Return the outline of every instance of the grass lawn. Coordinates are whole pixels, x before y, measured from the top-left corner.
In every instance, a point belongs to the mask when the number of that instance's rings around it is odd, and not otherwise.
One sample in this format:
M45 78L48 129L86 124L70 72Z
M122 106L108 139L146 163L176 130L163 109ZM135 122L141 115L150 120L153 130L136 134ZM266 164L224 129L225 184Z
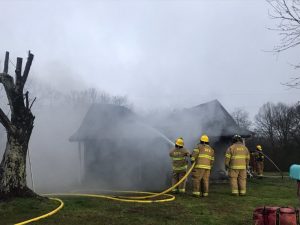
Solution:
M77 197L59 197L65 202L65 207L58 213L48 218L39 221L31 224L39 224L90 225L100 224L115 225L136 225L161 225L168 224L173 225L180 224L191 225L195 224L212 225L252 225L252 213L255 207L267 205L280 206L289 206L298 207L299 203L296 194L296 182L287 178L282 179L278 178L267 178L260 180L253 179L248 181L248 192L246 197L235 197L230 195L229 184L212 184L210 190L210 197L197 199L189 195L181 195L177 196L175 201L167 203L141 204L137 203L124 203L101 199ZM0 202L0 225L6 225L13 224L42 214L52 210L59 204L55 202L44 200L20 199L16 199L9 202Z

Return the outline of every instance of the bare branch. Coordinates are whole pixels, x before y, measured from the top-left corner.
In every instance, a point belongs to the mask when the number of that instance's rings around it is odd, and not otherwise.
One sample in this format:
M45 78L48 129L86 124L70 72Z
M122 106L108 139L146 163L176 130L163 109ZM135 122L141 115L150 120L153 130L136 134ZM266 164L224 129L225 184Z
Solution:
M7 74L8 72L9 57L9 52L6 52L5 56L4 67L3 73Z
M272 51L273 52L279 53L298 46L300 45L300 0L267 0L270 5L272 9L272 13L269 13L270 18L278 21L276 28L270 29L279 33L280 40L280 44L274 47ZM300 81L296 79L291 79L290 81L282 84L290 88L300 88Z
M35 97L30 106L29 109L31 109L35 101L36 101L36 97Z
M23 87L26 82L30 69L34 56L30 51L29 51L27 60L23 75Z
M21 76L22 72L22 58L18 57L17 60L16 71L15 69L16 78L15 76L16 82L16 89L20 89L20 88L22 85L22 74Z
M0 73L0 83L2 83L4 87L9 104L11 110L12 112L14 108L14 104L15 93L14 95L15 90L15 86L13 77L8 74L4 73Z
M289 6L287 5L286 0L283 0L283 3L285 7L286 11L287 14L290 15L291 19L298 23L299 25L300 23L300 21L293 15Z
M298 4L291 0L278 0L272 1L268 1L274 12L268 14L271 18L279 21L276 29L270 29L272 30L279 31L279 35L282 37L280 45L274 47L273 52L280 52L296 46L300 44L300 36L299 38L300 30L300 18L298 13L299 11Z
M2 83L6 91L9 89L13 89L14 85L14 82L13 77L12 77L8 74L4 73L0 73L0 83Z

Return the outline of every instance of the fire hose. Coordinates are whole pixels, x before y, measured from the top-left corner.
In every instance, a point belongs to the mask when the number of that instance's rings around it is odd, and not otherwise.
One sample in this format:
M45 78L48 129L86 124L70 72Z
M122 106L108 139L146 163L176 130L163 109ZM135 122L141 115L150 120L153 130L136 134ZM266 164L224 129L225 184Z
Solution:
M160 203L167 202L175 200L175 196L168 193L177 187L183 182L185 181L192 171L195 165L195 161L191 166L187 172L184 177L181 178L176 184L169 188L159 193L148 192L134 191L111 191L109 192L132 194L147 194L143 196L136 196L104 195L96 194L74 193L62 193L44 194L44 196L75 196L88 197L101 198L118 201L122 202L139 203ZM56 213L63 208L64 204L62 200L58 198L48 198L61 204L57 208L50 212L46 214L15 224L16 225L22 225L37 221L43 219L52 215ZM283 173L272 159L264 153L256 150L258 152L265 156L274 166L280 173L283 180ZM160 196L164 196L167 198L161 199L153 199ZM246 171L249 173L251 171Z
M123 193L140 194L147 194L144 196L125 196L105 195L95 194L73 193L63 193L45 194L42 196L75 196L88 197L101 198L118 201L122 202L139 203L160 203L167 202L175 200L175 196L170 194L166 194L168 193L177 187L183 182L185 181L192 171L195 165L195 161L189 169L185 175L175 184L171 187L159 193L148 192L134 191L110 191L113 192ZM37 221L43 219L52 215L56 213L61 209L63 208L64 204L62 200L58 198L50 198L51 200L58 201L60 204L57 208L50 212L46 214L18 223L14 224L17 225L22 225ZM160 196L164 196L167 198L161 199L152 199Z

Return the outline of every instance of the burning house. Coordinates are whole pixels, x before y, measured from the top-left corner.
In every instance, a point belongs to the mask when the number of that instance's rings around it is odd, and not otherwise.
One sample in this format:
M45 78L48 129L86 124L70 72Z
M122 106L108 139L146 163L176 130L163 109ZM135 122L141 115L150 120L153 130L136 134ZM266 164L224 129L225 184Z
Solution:
M143 189L149 186L149 181L156 181L150 184L151 189L159 189L167 184L166 179L170 171L168 151L171 145L157 131L146 124L135 114L126 107L107 104L95 104L88 111L80 127L74 135L70 137L70 141L74 142L78 142L79 150L81 173L82 180L86 183L98 185L101 184L101 187L118 188L138 188Z
M187 148L192 151L193 147L198 143L199 138L202 133L206 133L210 138L211 145L215 148L215 162L212 174L214 178L220 178L224 172L224 157L226 149L230 145L232 136L238 134L245 138L250 137L252 132L238 127L234 120L217 99L197 106L163 115L158 114L147 119L147 123L141 118L126 107L106 104L96 104L91 107L85 117L79 129L71 136L70 141L78 143L81 172L82 181L92 184L101 185L101 187L150 189L159 189L169 185L171 170L171 166L168 153L172 146L166 137L173 141L180 136L184 138Z

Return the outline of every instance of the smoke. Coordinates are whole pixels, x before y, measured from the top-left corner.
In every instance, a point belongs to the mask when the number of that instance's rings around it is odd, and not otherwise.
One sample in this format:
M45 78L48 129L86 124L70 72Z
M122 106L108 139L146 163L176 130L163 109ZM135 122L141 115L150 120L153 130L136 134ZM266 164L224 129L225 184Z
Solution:
M173 140L179 137L184 137L185 146L191 153L193 149L199 142L200 136L203 134L207 134L210 139L210 144L215 150L215 161L212 172L212 177L216 179L223 177L224 171L224 157L226 149L229 147L232 135L239 133L242 135L248 135L247 131L239 129L231 117L223 107L217 100L216 100L190 108L173 110L173 112L163 112L153 115L148 115L147 118L152 126L159 130Z
M81 141L84 145L85 156L83 160L83 172L84 176L82 180L87 183L88 186L119 189L137 189L156 190L166 186L171 167L170 166L168 151L170 147L170 141L148 125L139 117L130 110L122 106L107 104L95 104L90 109L83 121L79 129L71 138L72 141Z
M258 16L265 15L266 7L247 7L244 2L236 5L203 1L192 1L160 2L152 3L148 1L125 3L104 1L100 2L63 2L59 4L35 2L6 1L0 3L4 13L0 21L3 33L0 40L3 46L19 55L30 48L36 56L27 86L32 100L38 97L32 109L36 116L35 125L30 143L30 154L36 191L71 190L81 185L85 187L94 186L101 188L109 187L157 189L167 184L171 168L171 162L167 154L171 147L160 133L172 141L181 136L185 139L186 147L192 151L202 133L207 133L216 147L217 160L216 164L221 170L223 152L227 143L219 138L223 131L230 128L227 119L215 105L211 105L203 111L193 113L186 109L180 108L198 104L215 96L219 96L228 105L245 104L245 97L248 106L257 104L258 99L263 103L269 95L261 91L253 74L265 85L264 90L278 90L278 86L282 79L283 69L271 63L265 53L257 53L257 49L263 49L266 43L272 45L268 33L263 32L267 19ZM70 136L74 134L80 127L91 103L100 101L91 99L86 95L81 99L72 94L73 89L82 96L82 91L92 87L91 83L105 88L110 95L127 94L137 107L152 109L180 105L173 111L153 112L140 116L136 115L130 122L119 121L117 129L112 129L112 125L96 133L93 144L96 153L79 156L78 143L69 141ZM110 114L104 118L96 115L91 124L105 120L114 122L119 118ZM0 125L0 151L4 149L5 141L5 132ZM117 101L102 98L102 102L124 105L124 98ZM5 110L9 114L7 103L2 90L0 100ZM86 162L85 166L92 167L85 170L80 167L80 157ZM262 75L273 73L273 79ZM30 12L23 16L23 24L18 20L26 12ZM90 134L87 128L84 133L88 138ZM87 147L82 143L82 151ZM29 23L34 26L22 26ZM10 74L14 69L10 65ZM260 98L251 98L258 94ZM235 83L235 89L230 88Z
M143 114L132 111L132 106L125 97L112 95L96 89L76 90L78 86L77 82L70 82L69 90L64 90L61 85L57 85L49 81L49 77L41 80L33 76L27 86L32 96L39 97L33 108L33 112L36 116L35 125L30 142L29 151L31 159L31 169L28 163L28 186L32 186L31 173L34 179L35 190L40 193L47 192L71 191L81 189L124 189L159 190L170 185L171 171L171 161L168 154L176 138L183 137L185 141L185 145L191 152L198 142L200 136L204 133L209 135L211 144L215 147L216 160L213 173L217 178L219 172L224 170L224 153L229 144L228 139L222 137L230 136L238 130L233 125L230 117L217 100L191 108L160 111L151 111ZM4 150L5 132L2 126L0 130L1 150ZM69 76L61 76L61 81L67 83ZM80 153L78 141L80 144Z
M184 137L185 145L192 153L193 148L198 142L200 136L204 133L209 135L211 144L215 147L216 160L213 173L217 178L220 171L224 170L224 153L229 144L228 139L222 139L221 136L230 136L233 129L230 119L218 101L213 101L193 108L170 110L139 115L123 105L128 105L126 101L112 101L117 98L105 93L110 98L102 98L104 92L97 92L94 88L87 91L74 91L69 94L64 94L53 86L43 84L36 80L32 80L29 85L34 95L41 97L33 109L36 116L35 125L30 142L29 151L31 159L31 172L28 164L28 183L31 188L32 182L29 175L32 171L36 192L43 192L71 191L81 189L124 189L159 190L170 185L171 169L171 161L168 153L173 146L172 142L179 137ZM4 135L0 135L3 141ZM80 143L80 153L78 142Z
M35 125L32 135L29 148L31 158L33 177L34 177L35 187L38 192L50 191L65 189L76 184L78 181L79 166L78 159L78 153L75 145L67 140L69 136L78 126L84 114L84 110L76 109L76 111L66 104L60 104L58 105L53 105L50 107L46 107L39 111L38 115L36 116Z
M158 189L167 185L169 173L171 169L168 154L170 146L165 137L160 137L159 132L152 128L138 116L123 106L133 108L125 96L114 96L96 89L74 90L69 93L57 87L50 82L44 82L38 79L32 78L27 87L33 97L37 95L38 99L33 108L33 112L36 116L35 125L30 142L29 151L31 159L31 171L29 163L27 167L29 187L33 185L30 174L32 171L35 190L40 193L46 192L71 191L81 188L85 190L93 188L104 189L110 188L119 189ZM89 116L88 126L84 128L83 135L86 141L81 143L82 153L79 152L78 143L69 141L69 139L84 123L84 118L91 104L99 102L104 106L108 104L127 111L128 116L123 117L113 111L104 116L96 112ZM158 178L156 174L165 174ZM105 127L99 125L106 122Z

